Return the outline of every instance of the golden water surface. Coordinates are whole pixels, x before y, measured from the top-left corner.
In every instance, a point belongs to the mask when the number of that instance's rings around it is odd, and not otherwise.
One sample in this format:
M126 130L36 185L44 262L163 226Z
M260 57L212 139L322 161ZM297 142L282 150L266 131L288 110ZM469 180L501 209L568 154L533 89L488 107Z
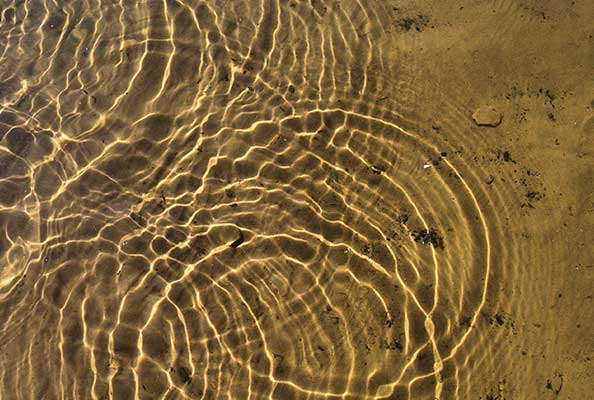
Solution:
M0 399L594 399L594 23L592 1L448 0L0 0Z

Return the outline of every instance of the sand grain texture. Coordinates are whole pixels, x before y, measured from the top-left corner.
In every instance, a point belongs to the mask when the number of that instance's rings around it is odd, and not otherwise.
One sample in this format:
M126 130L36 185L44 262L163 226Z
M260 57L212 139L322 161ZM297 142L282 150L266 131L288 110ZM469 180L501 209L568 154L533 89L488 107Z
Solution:
M594 390L594 245L594 101L594 5L587 1L400 1L150 0L139 2L3 0L0 9L0 399L17 399L590 399Z

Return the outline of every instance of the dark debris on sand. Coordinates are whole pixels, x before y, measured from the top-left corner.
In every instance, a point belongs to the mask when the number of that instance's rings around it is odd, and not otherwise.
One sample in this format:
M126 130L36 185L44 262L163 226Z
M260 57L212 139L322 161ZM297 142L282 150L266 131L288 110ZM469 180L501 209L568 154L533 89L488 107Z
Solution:
M505 162L510 162L515 163L515 161L513 160L509 151L498 151L497 154L497 159L503 160Z
M139 213L134 212L130 213L130 218L139 225L143 227L147 226L146 225L146 222L144 218L140 213Z
M547 379L546 385L546 389L552 392L557 396L559 395L563 387L564 380L563 378L563 374L559 373L556 373L554 377L551 379Z
M413 232L412 235L414 241L425 245L431 245L436 248L444 250L444 241L442 237L433 229L425 230L427 229L422 229L417 232Z
M239 234L239 238L232 242L230 245L231 248L236 248L240 246L244 241L244 236L242 231L240 229Z
M390 342L386 343L385 348L391 350L397 350L401 352L402 353L404 349L402 344L401 344L399 340L395 339L393 339L392 342Z
M430 19L428 16L422 15L416 15L418 16L406 17L400 19L397 23L398 27L402 30L407 32L414 29L418 32L422 32L426 28L429 23Z
M505 313L500 311L493 315L489 315L485 314L483 315L491 326L496 327L501 327L506 328L511 330L511 332L515 334L516 325L514 320L511 315Z
M187 384L191 383L192 379L189 372L185 367L181 367L178 372L183 383Z
M534 203L540 200L545 196L541 193L537 191L528 191L525 196L525 197L527 201L521 204L521 208L525 208L525 207L533 209L535 208Z
M371 168L371 170L374 174L379 175L385 172L385 168L381 166L372 165Z

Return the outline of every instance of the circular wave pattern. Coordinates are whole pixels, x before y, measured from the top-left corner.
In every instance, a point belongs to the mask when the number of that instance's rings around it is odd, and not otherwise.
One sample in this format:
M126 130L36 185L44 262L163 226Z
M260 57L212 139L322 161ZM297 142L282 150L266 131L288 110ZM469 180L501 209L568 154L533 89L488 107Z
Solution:
M51 2L15 2L2 12L1 129L1 188L11 196L2 196L1 334L4 394L53 398L387 398L422 393L440 398L445 380L455 374L454 356L462 347L485 301L491 264L489 228L480 206L474 176L465 176L428 137L403 128L385 91L397 91L397 70L382 53L381 39L391 27L382 2L312 2L242 1L73 2L61 9Z

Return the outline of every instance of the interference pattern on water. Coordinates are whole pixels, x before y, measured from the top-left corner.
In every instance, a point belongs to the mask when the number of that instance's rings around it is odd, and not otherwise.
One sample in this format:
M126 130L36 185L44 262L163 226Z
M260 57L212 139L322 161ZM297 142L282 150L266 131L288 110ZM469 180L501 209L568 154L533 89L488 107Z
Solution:
M320 399L407 398L418 392L430 398L457 392L461 355L485 299L491 266L490 231L477 192L478 182L423 134L407 127L396 101L409 95L406 85L399 83L399 57L385 54L393 28L385 1L346 1L32 1L9 1L1 10L0 35L0 397L47 399Z

